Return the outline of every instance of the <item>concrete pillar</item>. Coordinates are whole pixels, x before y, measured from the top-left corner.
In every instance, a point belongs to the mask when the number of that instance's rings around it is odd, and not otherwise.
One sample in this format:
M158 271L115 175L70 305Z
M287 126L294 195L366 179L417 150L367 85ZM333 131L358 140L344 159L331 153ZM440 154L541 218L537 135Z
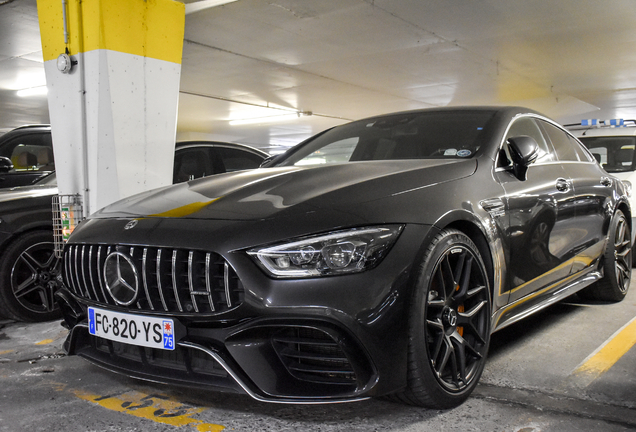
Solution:
M170 184L172 179L178 96L185 17L184 4L170 0L37 0L48 93L48 99L52 129L55 161L60 195L81 194L85 216L114 201L139 192Z

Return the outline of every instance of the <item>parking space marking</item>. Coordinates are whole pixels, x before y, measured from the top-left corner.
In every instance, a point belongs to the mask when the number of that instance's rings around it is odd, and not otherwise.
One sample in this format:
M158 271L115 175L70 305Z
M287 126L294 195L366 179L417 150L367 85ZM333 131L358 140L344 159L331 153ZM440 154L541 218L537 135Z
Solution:
M572 375L580 386L586 387L599 377L609 370L616 362L636 344L636 317L629 322L611 336L608 340L589 356L573 371Z
M80 390L70 390L79 398L94 403L111 410L151 420L155 422L175 426L192 426L199 432L217 432L226 428L221 425L206 423L190 417L203 411L204 408L185 405L164 395L158 394L149 395L133 390L119 394L103 396L91 394Z
M46 345L51 343L55 341L52 339L46 339L35 343L37 345Z

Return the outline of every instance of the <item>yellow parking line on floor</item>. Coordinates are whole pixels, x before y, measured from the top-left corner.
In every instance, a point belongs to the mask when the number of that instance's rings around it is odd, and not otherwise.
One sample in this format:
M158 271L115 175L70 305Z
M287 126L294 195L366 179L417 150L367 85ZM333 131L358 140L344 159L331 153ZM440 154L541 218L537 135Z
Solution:
M117 395L101 396L78 390L70 390L79 398L99 405L108 409L151 420L155 422L175 426L190 426L199 432L217 432L226 428L220 425L205 423L190 416L203 412L204 408L184 405L166 396L158 394L149 395L133 390Z
M44 345L52 343L55 340L51 339L47 339L34 343L37 345Z
M572 375L580 386L585 387L609 370L616 362L636 344L636 316L613 335L600 347L580 364L574 371Z

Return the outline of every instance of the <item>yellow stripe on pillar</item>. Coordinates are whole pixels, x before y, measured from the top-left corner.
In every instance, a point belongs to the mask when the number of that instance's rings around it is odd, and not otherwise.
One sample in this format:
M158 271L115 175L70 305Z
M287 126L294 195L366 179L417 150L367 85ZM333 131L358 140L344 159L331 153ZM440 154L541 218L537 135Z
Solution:
M44 61L55 59L68 48L70 55L101 49L116 51L181 64L185 19L185 4L172 0L90 0L67 0L66 17L68 37L68 43L64 43L64 20L63 3L59 0L37 0Z

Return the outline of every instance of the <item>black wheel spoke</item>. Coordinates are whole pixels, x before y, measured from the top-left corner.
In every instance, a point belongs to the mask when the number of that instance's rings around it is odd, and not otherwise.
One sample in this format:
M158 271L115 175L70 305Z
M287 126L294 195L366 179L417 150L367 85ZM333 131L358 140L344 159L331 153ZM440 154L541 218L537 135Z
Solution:
M458 320L457 325L463 327L465 331L469 332L478 339L481 344L486 342L487 335L482 333L484 332L478 328L480 323L475 320L480 318L480 313L482 309L487 308L487 301L484 300L473 307L473 308L466 312L458 313Z
M472 256L467 259L463 260L464 264L460 278L458 278L459 282L459 289L456 293L454 297L457 304L462 304L465 300L470 288L470 280L472 268L473 260ZM461 255L466 255L465 253Z
M444 327L440 319L436 321L427 321L428 326L432 328L434 333L433 332L433 337L434 341L432 344L431 354L431 358L434 362L434 359L438 358L440 351L442 347L444 334Z
M448 365L449 361L453 359L453 347L451 343L450 343L445 337L441 338L442 344L441 357L439 361L435 358L432 359L434 367L439 377L443 377L442 376ZM452 361L451 362L451 368L453 368Z
M40 269L46 268L46 263L41 262L35 258L27 251L20 255L20 261L27 265L34 274ZM15 264L18 265L18 263Z
M460 380L462 385L466 385L468 381L466 365L466 347L470 348L470 346L466 344L465 340L457 333L452 334L452 340L454 347L455 356L457 365L457 370L454 376L456 385L460 388Z
M454 277L454 273L450 263L447 256L442 262L442 265L439 272L441 276L442 283L441 287L444 294L444 298L447 302L452 295L455 289L456 285Z
M37 282L35 277L28 279L24 281L14 289L14 294L17 299L19 299L30 294L35 291L42 288Z

